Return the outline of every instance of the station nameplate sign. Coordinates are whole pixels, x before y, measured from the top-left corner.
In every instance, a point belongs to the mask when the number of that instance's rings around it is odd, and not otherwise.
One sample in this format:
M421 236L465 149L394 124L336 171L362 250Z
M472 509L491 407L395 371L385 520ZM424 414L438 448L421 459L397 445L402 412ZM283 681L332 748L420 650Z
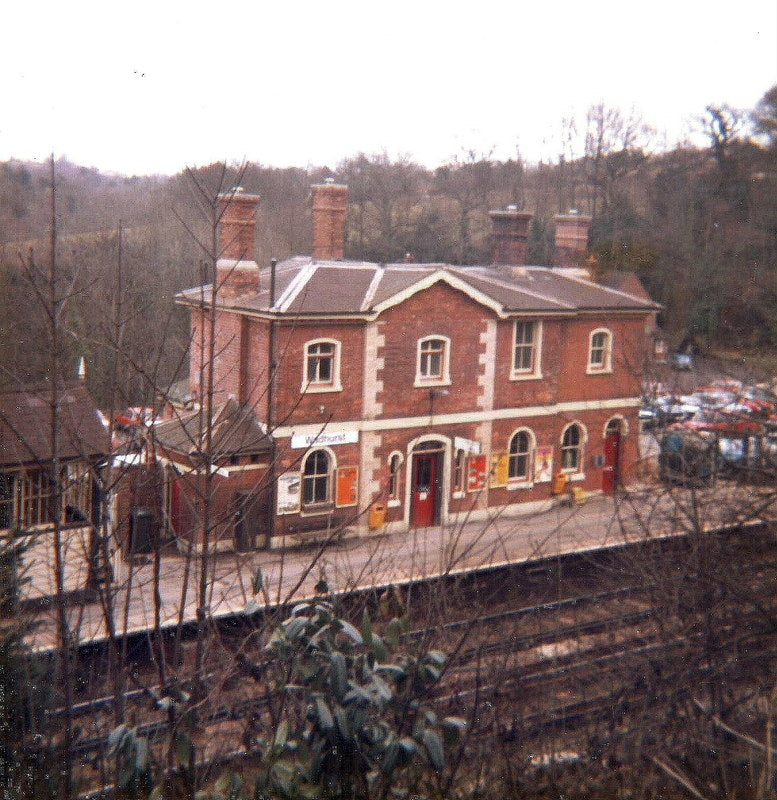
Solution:
M296 434L291 436L291 447L297 449L306 449L314 446L329 447L345 444L357 443L359 434L358 430L353 430L333 432L324 430L320 432L311 434Z

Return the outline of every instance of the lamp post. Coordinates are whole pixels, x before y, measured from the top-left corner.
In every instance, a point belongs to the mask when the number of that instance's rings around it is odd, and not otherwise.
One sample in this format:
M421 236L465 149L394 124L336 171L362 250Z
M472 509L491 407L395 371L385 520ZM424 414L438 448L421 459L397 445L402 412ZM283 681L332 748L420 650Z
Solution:
M441 388L429 388L429 425L433 425L433 420L434 400L437 398L447 397L450 393L447 389Z

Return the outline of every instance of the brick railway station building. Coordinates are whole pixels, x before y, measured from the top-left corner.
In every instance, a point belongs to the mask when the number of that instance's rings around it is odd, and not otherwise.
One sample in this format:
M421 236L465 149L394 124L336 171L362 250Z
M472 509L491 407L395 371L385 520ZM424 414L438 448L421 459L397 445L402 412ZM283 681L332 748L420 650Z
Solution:
M493 264L467 267L423 263L378 264L344 260L347 186L328 182L313 186L314 253L260 269L255 260L255 223L260 197L237 192L223 197L216 285L193 288L176 297L191 313L190 392L200 405L178 417L155 425L154 436L164 479L164 510L177 539L198 544L193 477L203 445L202 407L211 374L214 424L220 429L218 452L211 450L220 517L219 547L242 549L282 545L297 537L345 526L361 534L384 513L392 528L420 528L488 515L506 507L511 514L548 505L558 475L583 490L611 492L630 478L638 457L638 419L643 369L659 307L643 294L622 291L589 281L577 267L587 248L589 218L573 214L556 217L557 268L525 265L530 217L511 208L493 213Z

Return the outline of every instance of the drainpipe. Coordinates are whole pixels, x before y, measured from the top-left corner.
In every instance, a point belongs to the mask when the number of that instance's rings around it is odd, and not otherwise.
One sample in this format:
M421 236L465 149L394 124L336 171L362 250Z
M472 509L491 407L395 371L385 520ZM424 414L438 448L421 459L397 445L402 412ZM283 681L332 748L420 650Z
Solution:
M275 317L271 315L270 320L268 348L269 377L268 392L267 431L270 438L270 456L267 527L265 546L269 551L276 529L276 472L277 444L274 436L275 414L275 390L277 366L276 359L276 322ZM271 314L275 304L276 280L276 271L277 259L272 258L270 264L269 306Z

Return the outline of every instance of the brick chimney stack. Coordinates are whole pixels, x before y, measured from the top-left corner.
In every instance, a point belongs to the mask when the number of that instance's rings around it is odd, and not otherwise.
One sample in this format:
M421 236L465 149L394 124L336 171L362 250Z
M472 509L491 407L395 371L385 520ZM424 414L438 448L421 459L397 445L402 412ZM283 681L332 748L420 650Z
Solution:
M489 211L489 215L492 222L492 265L517 266L525 266L527 262L528 250L528 238L529 224L532 218L531 214L519 212L516 205L509 205L506 209Z
M580 214L574 209L567 214L555 215L556 230L555 235L555 267L582 267L585 254L588 249L589 230L592 220L590 216Z
M340 260L344 259L345 238L348 186L335 183L333 178L329 178L322 184L316 184L312 185L313 205L313 260Z
M217 262L218 293L221 298L228 299L259 291L259 270L256 260L256 218L260 197L256 195L245 194L238 186L230 192L219 195L219 212L220 216L219 237L219 256Z

